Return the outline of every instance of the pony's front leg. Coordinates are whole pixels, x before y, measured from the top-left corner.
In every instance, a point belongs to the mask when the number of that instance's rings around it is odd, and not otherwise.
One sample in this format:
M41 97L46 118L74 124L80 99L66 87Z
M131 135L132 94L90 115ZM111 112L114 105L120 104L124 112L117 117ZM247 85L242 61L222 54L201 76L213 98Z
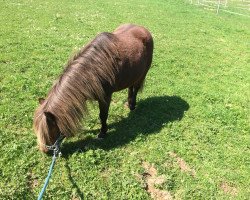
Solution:
M99 135L98 133L98 138L105 138L108 128L107 127L107 121L109 108L111 100L111 95L105 98L105 102L104 102L100 100L98 101L99 105L99 109L100 111L99 116L101 123L101 127Z

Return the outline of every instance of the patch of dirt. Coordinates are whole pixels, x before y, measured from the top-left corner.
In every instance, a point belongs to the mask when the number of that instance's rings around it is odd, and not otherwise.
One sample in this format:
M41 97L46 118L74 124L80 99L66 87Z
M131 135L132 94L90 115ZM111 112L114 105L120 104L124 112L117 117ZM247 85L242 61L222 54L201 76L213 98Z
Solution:
M71 200L79 200L81 199L75 196L73 196L72 195Z
M151 165L147 162L143 162L142 165L145 171L140 177L141 180L143 180L146 186L145 187L146 191L151 195L152 199L157 200L172 200L173 198L170 193L169 191L163 190L156 188L156 185L160 185L166 182L166 178L162 175L158 176L157 173L157 169L152 165Z
M33 189L37 187L38 185L38 180L33 173L28 173L28 180L29 188Z
M127 101L124 103L124 108L127 109L131 110L130 109L129 104Z
M231 185L226 182L222 182L220 185L220 189L223 190L224 193L234 196L237 196L238 192L237 188Z
M176 159L178 165L181 170L182 171L189 174L194 177L196 176L196 174L195 170L190 167L183 159L179 157L176 153L171 152L169 153L171 157Z
M110 176L111 172L110 169L106 168L107 169L103 169L101 173L101 177L105 180L107 180Z

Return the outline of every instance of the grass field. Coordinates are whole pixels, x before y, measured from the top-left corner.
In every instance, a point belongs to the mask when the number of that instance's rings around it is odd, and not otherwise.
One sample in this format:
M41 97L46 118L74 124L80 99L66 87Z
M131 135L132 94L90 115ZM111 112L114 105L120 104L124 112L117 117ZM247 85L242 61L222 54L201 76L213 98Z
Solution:
M127 91L115 93L111 105L109 119L109 137L101 142L95 139L99 128L98 111L96 103L89 105L89 114L84 121L83 128L75 138L65 140L62 146L63 155L57 162L44 199L159 199L163 196L168 199L248 199L250 195L250 103L250 45L250 23L248 18L224 13L217 15L179 0L165 0L89 1L48 1L28 0L8 1L0 0L0 46L1 50L0 59L0 199L36 199L47 175L51 158L38 151L35 136L32 129L33 113L38 104L37 99L46 95L54 80L58 77L69 57L98 33L113 30L120 24L129 22L145 26L152 32L155 43L153 64L147 78L144 90L138 97L138 108L132 113L124 107Z

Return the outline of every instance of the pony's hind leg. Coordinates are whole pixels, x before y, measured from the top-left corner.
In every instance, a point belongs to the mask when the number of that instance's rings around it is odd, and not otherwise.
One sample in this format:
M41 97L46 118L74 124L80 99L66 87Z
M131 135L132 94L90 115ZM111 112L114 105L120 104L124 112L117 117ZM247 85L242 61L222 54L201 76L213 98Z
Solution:
M135 109L136 107L136 100L137 94L140 89L142 89L143 85L143 81L131 87L129 87L128 92L128 106L131 111Z
M111 95L105 98L105 102L104 102L100 100L98 101L99 105L99 109L100 111L99 116L101 123L101 127L100 131L98 135L98 138L105 138L108 128L107 127L107 121L109 108L111 100Z
M135 108L135 104L134 91L134 87L132 86L128 88L128 95L127 106L128 106L130 110L134 110Z

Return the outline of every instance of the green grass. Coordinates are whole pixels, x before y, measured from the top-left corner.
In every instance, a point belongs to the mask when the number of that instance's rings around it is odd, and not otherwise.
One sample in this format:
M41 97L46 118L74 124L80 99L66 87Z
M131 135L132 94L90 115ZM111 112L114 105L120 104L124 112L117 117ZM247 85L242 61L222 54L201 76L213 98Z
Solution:
M97 104L89 104L90 115L85 118L83 128L75 138L65 140L62 147L63 155L57 162L44 199L107 199L151 199L145 188L145 183L140 176L147 171L142 166L143 161L149 163L165 178L165 182L155 187L170 192L172 197L178 199L248 199L250 195L250 129L249 125L250 75L249 55L250 27L249 18L222 13L218 15L178 0L165 1L161 0L101 1L43 1L33 0L5 1L1 0L0 15L1 28L0 35L0 199L36 199L46 177L52 157L44 155L38 151L32 127L33 113L38 104L37 99L46 95L53 82L61 72L70 55L93 38L99 32L112 31L120 24L129 22L144 25L152 32L155 43L153 65L148 75L144 91L138 95L138 108L130 113L124 106L127 90L114 94L109 117L109 137L103 141L95 141L99 126ZM172 151L197 173L194 177L179 168L177 158L171 156ZM227 190L222 188L223 184L228 186Z

